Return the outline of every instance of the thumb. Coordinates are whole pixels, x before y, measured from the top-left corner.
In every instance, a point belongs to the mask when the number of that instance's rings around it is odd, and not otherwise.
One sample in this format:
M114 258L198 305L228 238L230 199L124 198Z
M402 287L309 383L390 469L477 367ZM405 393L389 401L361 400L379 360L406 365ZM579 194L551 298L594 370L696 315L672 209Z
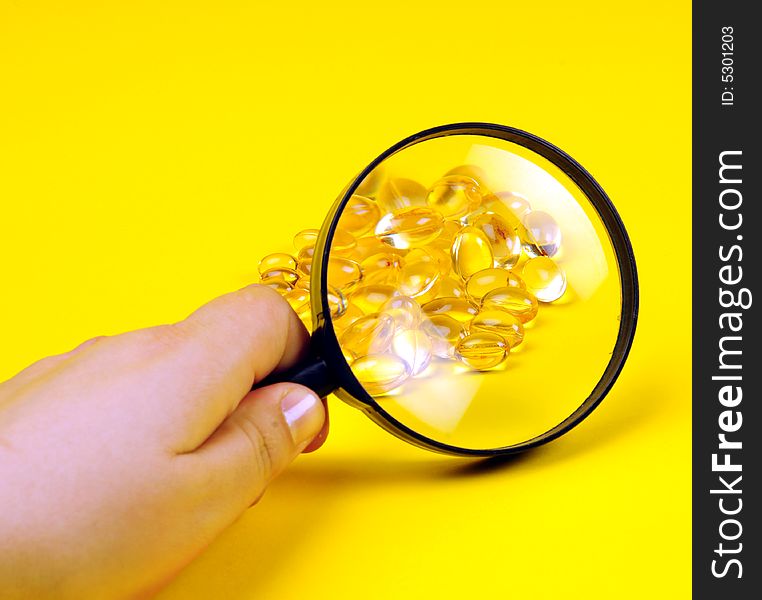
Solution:
M216 497L225 499L234 518L253 503L263 494L268 483L302 452L322 430L326 417L326 411L320 398L305 386L289 383L278 383L249 392L235 409L216 430L190 457L195 463L194 467L205 472L204 479Z

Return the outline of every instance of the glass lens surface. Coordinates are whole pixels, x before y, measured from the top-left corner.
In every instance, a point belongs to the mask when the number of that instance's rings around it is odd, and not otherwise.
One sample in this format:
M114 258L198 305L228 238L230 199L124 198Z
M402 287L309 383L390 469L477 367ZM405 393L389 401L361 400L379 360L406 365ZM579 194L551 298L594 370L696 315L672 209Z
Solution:
M362 181L340 215L329 251L327 280L332 294L331 322L344 355L355 377L388 416L431 440L465 449L491 449L522 443L551 429L575 411L590 395L610 362L620 326L622 299L618 266L610 237L594 206L572 180L552 163L521 145L481 135L452 135L423 141L390 156Z

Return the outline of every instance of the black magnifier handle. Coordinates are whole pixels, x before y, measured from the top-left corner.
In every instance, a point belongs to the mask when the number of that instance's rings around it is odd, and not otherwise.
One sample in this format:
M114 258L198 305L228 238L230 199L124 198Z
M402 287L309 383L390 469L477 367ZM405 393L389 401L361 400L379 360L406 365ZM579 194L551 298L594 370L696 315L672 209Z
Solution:
M340 387L322 357L312 354L305 360L287 370L271 374L255 385L253 389L261 388L276 383L289 382L304 385L323 398Z

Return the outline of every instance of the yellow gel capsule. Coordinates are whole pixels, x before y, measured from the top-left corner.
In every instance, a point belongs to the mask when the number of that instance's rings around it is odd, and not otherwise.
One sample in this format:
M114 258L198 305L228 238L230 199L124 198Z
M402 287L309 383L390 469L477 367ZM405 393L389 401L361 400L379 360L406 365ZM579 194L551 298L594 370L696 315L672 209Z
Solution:
M402 295L416 299L416 301L422 304L434 299L437 295L440 278L440 272L438 266L435 262L419 261L406 264L402 271L399 285L399 289Z
M529 211L522 218L522 223L525 229L525 236L522 240L525 252L531 257L540 256L554 256L557 252L560 246L561 240L561 231L559 225L551 215L542 211Z
M348 257L352 255L357 243L355 236L349 232L339 227L334 232L330 245L330 253L333 255L339 254Z
M319 232L317 229L306 229L297 233L293 239L293 243L296 250L299 251L306 247L310 247L315 245Z
M398 295L388 300L385 304L380 307L379 312L388 315L393 319L396 329L413 329L419 326L423 318L423 314L419 304L414 300L406 296Z
M470 299L475 302L480 303L486 294L496 289L504 287L517 287L523 289L526 287L522 279L517 275L511 271L499 268L491 268L476 272L468 280L466 284L466 291Z
M304 261L312 261L314 254L314 246L306 246L300 250L297 254L296 261L297 259L297 264Z
M280 279L292 285L299 279L299 273L289 268L280 267L267 270L261 273L261 282L266 283L274 279Z
M509 348L505 341L500 335L493 333L478 331L467 336L458 343L455 352L456 357L463 363L476 370L483 370L492 368L504 361L508 354Z
M283 253L273 253L261 258L263 259L259 262L258 269L260 274L271 269L282 268L286 268L292 270L296 270L296 261L294 257L289 254Z
M457 175L470 177L476 181L481 186L486 186L486 173L482 168L476 165L467 164L465 165L460 165L449 170L445 175L446 176Z
M442 278L448 276L452 267L452 263L449 252L445 252L444 250L428 246L424 248L415 248L409 251L405 257L405 263L410 264L418 262L427 262L436 266Z
M358 357L351 365L351 370L364 389L372 396L381 395L401 385L410 375L409 367L402 359L392 354L383 354L381 355L371 355Z
M343 357L348 365L352 364L356 358L352 352L346 349L341 348L341 350Z
M494 194L511 212L515 216L520 219L523 215L531 210L531 206L526 197L518 193L510 191L501 191Z
M514 228L510 225L506 219L498 214L488 212L477 217L469 224L481 230L486 236L490 243L494 259L495 265L505 268L512 268L518 261L521 255L522 243Z
M352 352L356 356L364 356L370 354L384 353L390 346L395 330L393 320L387 315L375 313L360 318L344 331L340 339L340 346Z
M294 288L292 284L285 281L281 279L275 278L270 278L270 279L263 281L262 285L269 287L273 289L282 295L286 294Z
M551 259L544 256L540 256L528 260L524 265L522 270L522 274L528 290L533 293L538 300L544 302L552 302L560 298L566 290L567 284L566 276L562 268Z
M422 308L425 314L429 316L445 314L461 322L466 322L471 320L478 312L478 307L465 298L449 297L441 297L424 304Z
M385 176L384 168L379 165L365 177L365 178L358 186L355 193L368 198L375 199Z
M328 261L328 266L327 281L331 286L340 290L349 290L359 283L362 278L362 271L360 265L354 261L346 258L331 256Z
M443 218L438 212L426 207L412 207L401 209L384 215L378 223L375 230L376 237L391 247L405 249L415 246L425 245L436 238L441 232L443 225Z
M369 198L354 193L350 198L342 211L338 226L343 230L357 237L361 236L374 229L377 222L380 217L380 211L376 203Z
M382 214L393 212L405 208L413 206L425 206L426 202L427 191L425 187L419 183L413 180L402 178L393 178L388 180L381 186L376 199Z
M466 291L460 279L452 276L443 278L438 291L438 296L443 297L466 298Z
M493 253L488 238L480 229L469 226L463 228L456 236L451 250L453 270L465 281L473 274L484 269L493 267Z
M309 280L311 275L312 263L312 259L302 259L297 264L297 272L301 279Z
M477 181L465 175L450 175L444 177L433 184L427 195L426 201L428 206L438 211L447 219L459 219L475 209L480 205L482 200Z
M460 340L467 335L466 327L460 322L447 314L434 314L424 319L421 327L427 334L430 338L432 343L432 353L436 356L442 358L453 358L455 349Z
M527 323L536 317L538 310L538 302L532 293L517 287L503 287L491 291L484 296L482 300L482 307L484 311L490 308L499 308L507 311L513 314L523 323Z
M349 301L343 314L335 318L332 318L332 323L337 334L339 335L356 321L363 317L365 315L361 309L350 302Z
M430 363L432 356L432 343L428 335L420 330L409 329L400 331L394 335L392 343L392 351L407 364L412 376L418 375L427 368Z
M380 253L385 253L389 251L389 246L385 244L373 235L369 237L364 237L356 239L356 245L353 249L350 258L357 261L361 261L370 256Z
M401 255L390 252L381 252L372 255L362 260L361 265L363 273L363 279L365 283L372 284L398 285L400 280L404 261Z
M381 307L394 296L399 294L395 286L379 284L367 284L359 287L354 290L351 295L351 303L367 314L380 312Z
M284 299L288 302L292 309L298 314L310 306L310 295L309 291L296 288L290 292L284 295Z
M294 285L294 289L295 288L301 289L309 291L311 286L310 279L309 277L304 275L300 275L300 277Z
M445 221L443 225L442 230L439 236L431 242L429 243L428 248L437 248L443 250L449 254L453 242L455 237L462 227L461 223L458 221Z
M479 331L484 331L490 333L496 333L502 337L507 343L511 350L523 342L524 334L524 330L523 325L519 319L511 313L502 309L494 308L483 310L471 321L469 328L472 333Z

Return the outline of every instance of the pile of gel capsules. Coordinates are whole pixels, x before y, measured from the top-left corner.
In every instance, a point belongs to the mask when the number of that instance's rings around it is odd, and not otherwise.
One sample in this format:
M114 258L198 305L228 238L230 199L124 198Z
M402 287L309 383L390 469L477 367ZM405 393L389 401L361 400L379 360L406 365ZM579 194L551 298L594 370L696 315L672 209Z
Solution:
M398 390L410 377L425 377L433 361L455 361L471 370L486 371L501 366L525 338L525 325L537 317L540 303L552 303L563 296L567 286L565 273L554 260L561 246L561 230L551 214L531 208L530 200L516 192L488 190L480 167L465 165L452 169L427 188L415 180L385 177L378 169L367 178L345 205L331 244L328 265L328 295L332 323L342 352L356 377L372 397ZM298 232L293 240L297 255L278 253L265 256L258 265L262 283L279 291L310 330L311 326L310 275L318 230L310 229Z

